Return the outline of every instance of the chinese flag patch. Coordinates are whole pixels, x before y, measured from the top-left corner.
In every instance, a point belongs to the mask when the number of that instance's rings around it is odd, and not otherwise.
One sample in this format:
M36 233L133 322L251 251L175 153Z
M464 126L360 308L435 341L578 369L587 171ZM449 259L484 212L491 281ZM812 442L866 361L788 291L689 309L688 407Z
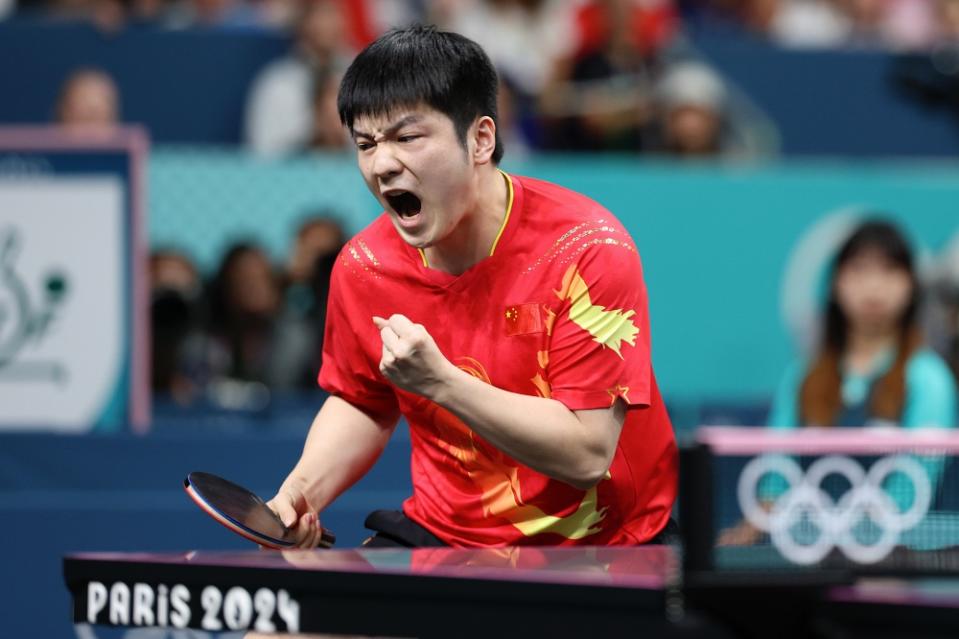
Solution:
M511 336L543 332L545 327L543 312L539 304L535 303L530 303L526 304L520 304L510 305L505 308L504 315L506 326L506 332L507 336Z

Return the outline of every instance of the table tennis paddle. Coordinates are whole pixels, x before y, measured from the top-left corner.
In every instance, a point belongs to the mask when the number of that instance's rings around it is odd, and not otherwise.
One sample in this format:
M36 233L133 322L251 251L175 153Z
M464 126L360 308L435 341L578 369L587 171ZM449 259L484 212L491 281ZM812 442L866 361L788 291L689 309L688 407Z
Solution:
M201 472L190 472L184 480L184 489L194 502L204 511L220 523L236 533L262 546L277 549L292 548L296 542L294 532L284 525L276 513L257 495L245 488L213 474ZM335 541L335 536L330 531L323 529L320 543L321 547L330 548Z

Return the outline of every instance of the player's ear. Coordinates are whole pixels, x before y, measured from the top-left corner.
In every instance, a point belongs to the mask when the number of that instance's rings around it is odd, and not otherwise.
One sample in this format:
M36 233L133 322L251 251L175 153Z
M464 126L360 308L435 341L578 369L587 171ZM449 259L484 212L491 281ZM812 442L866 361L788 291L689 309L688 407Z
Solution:
M493 119L488 116L482 116L476 120L470 130L472 153L472 157L475 164L479 165L488 163L491 161L496 145L496 125Z

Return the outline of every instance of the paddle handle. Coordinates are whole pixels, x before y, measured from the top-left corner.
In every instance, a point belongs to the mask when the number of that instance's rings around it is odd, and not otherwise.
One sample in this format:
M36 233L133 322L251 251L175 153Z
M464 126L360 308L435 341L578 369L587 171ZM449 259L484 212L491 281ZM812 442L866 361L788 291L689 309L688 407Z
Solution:
M325 548L331 548L335 544L336 538L335 534L331 531L325 528L321 528L321 538L318 545Z

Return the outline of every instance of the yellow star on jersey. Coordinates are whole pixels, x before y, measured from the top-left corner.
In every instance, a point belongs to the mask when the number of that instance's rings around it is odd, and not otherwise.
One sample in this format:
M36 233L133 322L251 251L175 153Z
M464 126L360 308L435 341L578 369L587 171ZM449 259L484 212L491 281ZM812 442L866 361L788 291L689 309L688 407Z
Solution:
M628 393L630 389L628 386L618 385L612 388L611 388L606 391L611 397L611 404L615 402L618 397L622 397L628 404L630 401L628 397Z

